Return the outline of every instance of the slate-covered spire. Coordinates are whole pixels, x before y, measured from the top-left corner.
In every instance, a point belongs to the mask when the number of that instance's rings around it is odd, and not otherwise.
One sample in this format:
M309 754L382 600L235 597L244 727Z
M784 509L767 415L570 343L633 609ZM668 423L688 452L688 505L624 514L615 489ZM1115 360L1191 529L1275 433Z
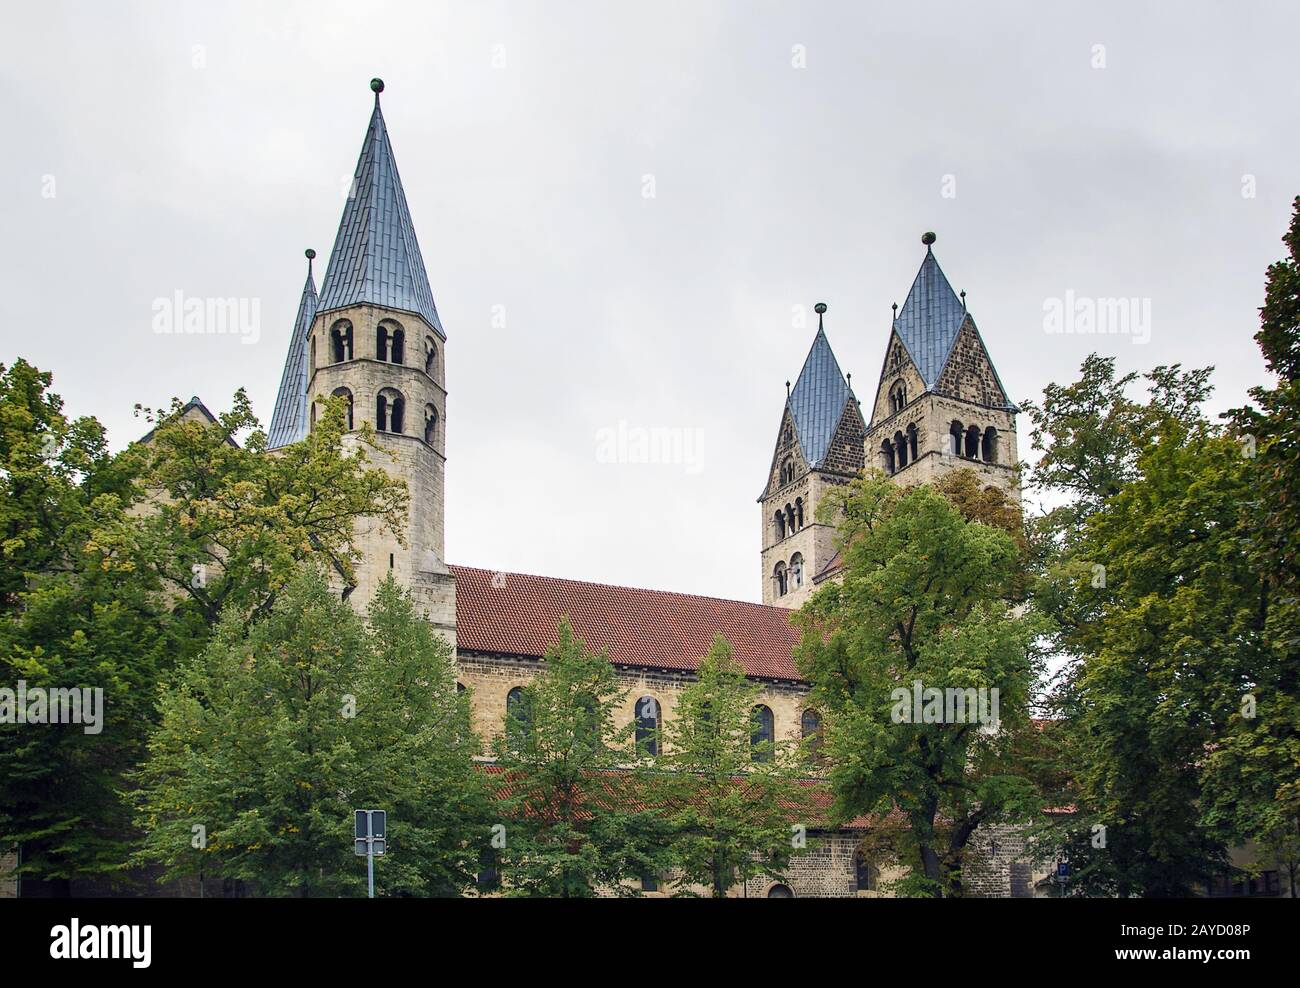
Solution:
M966 314L963 302L954 291L942 271L933 253L934 234L928 233L922 238L928 249L904 304L893 325L928 388L933 387L948 357Z
M794 421L801 450L810 468L817 469L826 455L851 393L828 341L822 323L822 315L826 310L824 303L818 303L819 324L817 333L794 387L787 400Z
M318 306L318 297L312 271L312 261L316 255L314 250L308 249L306 255L308 262L308 271L290 341L278 394L268 433L268 444L271 449L299 441L306 436L308 429L308 415L307 392L308 387L307 340Z
M318 311L326 312L365 302L420 315L444 340L445 335L438 316L380 106L379 95L385 87L380 79L370 81L375 95L374 108L322 286Z

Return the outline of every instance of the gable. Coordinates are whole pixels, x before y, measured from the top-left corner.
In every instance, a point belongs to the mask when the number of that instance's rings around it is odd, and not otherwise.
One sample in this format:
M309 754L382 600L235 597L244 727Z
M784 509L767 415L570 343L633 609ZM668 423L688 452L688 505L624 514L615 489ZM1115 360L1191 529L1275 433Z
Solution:
M992 407L1012 407L973 320L968 316L964 321L936 382L935 391L967 402Z
M892 330L872 411L871 420L873 424L884 420L892 415L889 399L892 388L899 382L903 382L908 403L927 390L925 383L910 354L896 331Z
M791 408L787 405L783 413L776 443L769 471L769 477L760 501L784 485L781 478L782 467L788 462L793 466L795 478L808 472L809 465L800 445L796 424Z

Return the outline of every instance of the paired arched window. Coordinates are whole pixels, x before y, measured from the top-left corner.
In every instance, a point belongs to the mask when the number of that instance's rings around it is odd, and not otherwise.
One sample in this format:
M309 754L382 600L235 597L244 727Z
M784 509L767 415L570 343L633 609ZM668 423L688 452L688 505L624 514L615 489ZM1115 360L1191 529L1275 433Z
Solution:
M898 381L892 387L889 395L890 409L890 415L899 412L905 407L907 402L905 385L902 381Z
M376 404L376 427L379 432L402 433L403 429L404 405L404 399L401 393L391 388L384 388L378 394Z
M659 751L660 706L654 697L646 695L637 700L635 711L635 743L638 756L658 757Z
M425 442L431 446L436 444L437 437L438 415L436 407L431 403L425 405L424 438Z
M389 321L383 321L378 325L376 337L376 355L378 360L400 364L404 363L404 330L396 323Z
M333 325L330 331L330 337L333 362L337 363L353 359L353 326L348 320L340 320Z
M345 387L338 387L332 392L332 396L345 398L346 408L345 412L346 420L346 428L350 431L354 429L353 401L352 391Z
M757 762L767 762L772 761L774 754L774 717L770 708L760 704L753 708L751 714L752 731L751 736L751 760Z
M774 572L774 581L776 596L780 597L785 595L787 591L787 570L784 562L778 562L775 567Z
M999 435L996 427L990 426L983 430L977 425L964 426L959 420L953 420L950 425L949 434L949 452L970 459L990 463L997 463L999 459Z
M425 358L424 367L425 373L432 377L435 376L437 367L437 351L436 344L432 337L426 337L424 342L425 350Z
M792 459L788 458L783 462L780 471L780 485L784 486L794 480L795 472L795 466Z
M797 589L803 586L804 572L802 555L799 553L794 553L790 559L789 568L789 582L792 589Z

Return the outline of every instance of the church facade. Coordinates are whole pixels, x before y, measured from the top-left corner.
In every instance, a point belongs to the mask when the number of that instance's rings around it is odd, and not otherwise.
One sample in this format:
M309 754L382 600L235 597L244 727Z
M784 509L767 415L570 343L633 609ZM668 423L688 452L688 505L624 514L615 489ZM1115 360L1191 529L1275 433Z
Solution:
M928 233L922 265L890 332L884 367L867 417L838 365L823 324L826 306L818 304L818 328L802 369L788 394L760 504L762 604L450 565L444 555L448 337L437 311L380 105L383 82L373 80L374 107L319 293L310 264L268 434L272 449L301 439L312 429L318 397L343 397L352 429L370 421L382 449L381 466L406 482L411 495L405 546L378 527L357 532L363 560L346 594L360 608L391 572L456 649L459 683L472 690L474 725L485 740L501 732L512 699L540 670L562 616L592 649L606 649L627 691L623 718L657 720L675 716L678 697L718 632L727 638L750 679L760 685L758 728L772 739L798 739L820 729L820 719L792 657L798 637L788 618L838 567L833 526L817 521L817 509L828 492L870 467L881 467L904 483L922 482L957 467L974 467L988 482L1015 489L1015 415L973 319L940 270ZM796 861L786 884L756 878L733 894L753 896L870 895L890 873L859 855L860 826L818 832L816 851ZM979 893L1011 895L1016 841L1004 833L971 870Z

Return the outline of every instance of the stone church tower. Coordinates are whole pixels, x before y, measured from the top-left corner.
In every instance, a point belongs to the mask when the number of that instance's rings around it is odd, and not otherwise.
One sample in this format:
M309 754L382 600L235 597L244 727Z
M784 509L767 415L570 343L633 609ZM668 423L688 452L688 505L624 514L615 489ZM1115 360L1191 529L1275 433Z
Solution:
M931 482L946 471L965 468L974 470L984 484L1000 486L1019 499L1018 458L1015 424L1016 407L1009 399L971 314L966 309L964 291L959 298L950 285L933 254L934 233L926 233L922 239L928 250L901 310L896 313L874 402L866 442L866 461L907 484Z
M372 81L374 107L321 289L309 310L306 292L287 360L270 436L272 447L295 441L314 426L317 397L341 396L347 401L350 429L371 423L383 452L375 456L381 467L405 481L411 496L405 546L374 522L358 533L358 546L363 554L349 598L363 608L388 573L412 593L418 605L453 643L455 632L455 580L444 561L444 484L446 407L445 334L437 312L380 106L381 80Z
M817 303L819 325L813 344L783 411L767 485L761 497L763 603L796 609L811 595L817 578L830 568L836 555L834 526L817 521L817 510L827 492L860 473L864 466L863 445L866 430L859 405L832 352L822 322L827 306Z
M827 306L818 303L819 329L793 391L788 394L766 488L761 497L763 603L798 609L822 581L835 578L840 568L834 525L817 522L816 513L828 490L858 475L865 468L878 468L905 485L933 482L945 472L971 468L984 486L999 486L1019 500L1016 407L1009 399L962 295L955 294L931 250L936 236L928 232L922 239L927 251L901 311L896 311L867 428L857 402L834 357L821 322Z

